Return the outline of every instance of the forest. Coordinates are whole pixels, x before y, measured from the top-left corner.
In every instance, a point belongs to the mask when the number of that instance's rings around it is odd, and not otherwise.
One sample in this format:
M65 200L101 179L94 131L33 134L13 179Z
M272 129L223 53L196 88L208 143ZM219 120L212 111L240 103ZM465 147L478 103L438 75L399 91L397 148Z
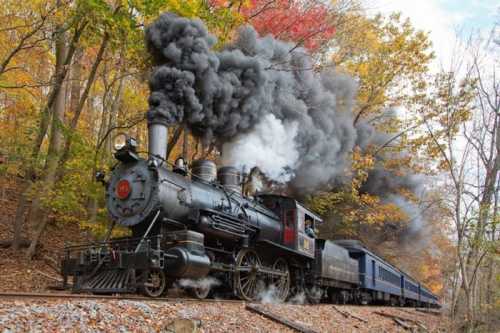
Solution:
M249 29L263 40L302 54L310 65L303 72L335 74L335 81L323 80L325 86L333 85L339 92L334 101L340 119L320 144L309 144L318 138L306 124L289 123L284 111L273 118L280 125L272 138L273 127L265 127L255 137L240 123L235 134L226 126L198 120L188 112L169 128L167 159L173 163L180 155L188 161L210 159L222 164L228 162L227 155L240 149L254 139L270 149L259 151L262 156L228 161L247 172L257 165L264 183L275 191L296 196L326 220L318 235L333 239L358 239L392 263L404 269L438 295L447 313L459 329L493 331L500 323L500 105L499 55L500 47L500 20L486 32L457 33L453 55L446 65L436 65L436 55L428 31L419 30L402 13L373 13L365 0L37 0L29 1L2 0L0 34L0 178L19 183L19 198L2 245L22 254L26 260L39 260L49 225L63 229L71 225L95 240L104 237L110 224L102 184L94 178L97 171L109 172L115 163L113 140L118 133L126 133L137 139L140 151L147 151L147 104L154 86L149 80L157 60L145 35L146 28L164 12L201 20L215 38L211 49L219 55L245 42ZM297 76L292 60L285 64L270 61L269 69L284 73L277 80ZM279 140L291 131L306 142L289 153ZM323 176L313 183L309 177L315 172ZM340 137L339 133L353 133L351 138ZM322 110L321 105L305 106Z

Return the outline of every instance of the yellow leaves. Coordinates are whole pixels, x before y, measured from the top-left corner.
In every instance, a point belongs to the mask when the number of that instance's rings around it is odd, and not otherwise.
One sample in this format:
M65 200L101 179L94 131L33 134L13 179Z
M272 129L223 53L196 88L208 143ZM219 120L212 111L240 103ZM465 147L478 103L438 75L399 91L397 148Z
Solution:
M218 37L219 43L218 45L221 45L229 39L233 30L243 23L243 16L237 11L238 6L226 5L220 5L212 6L209 2L202 0L165 0L159 2L156 14L149 17L146 23L148 23L161 13L167 11L173 12L181 16L192 18L200 18L207 26L210 32Z
M365 117L384 112L383 108L395 104L402 104L408 95L413 94L412 85L424 86L421 75L426 72L428 63L433 57L430 47L430 42L426 34L414 30L409 21L401 21L400 14L394 14L387 18L379 15L371 19L361 16L355 16L349 17L350 23L346 31L339 29L336 40L338 52L335 53L332 60L341 68L359 78L360 85L358 97L359 107Z
M352 181L359 185L367 179L368 175L368 171L373 168L375 162L373 156L367 154L363 154L360 148L356 147L352 154L352 161L351 168L354 175L354 180Z
M197 0L186 1L180 0L169 0L164 2L165 8L182 16L189 17L198 17L204 5L203 1Z
M89 230L93 236L94 234L97 238L101 238L106 235L109 229L109 225L105 223L91 223L87 221L78 221L81 229ZM113 229L112 234L111 232L111 237L120 237L131 236L131 232L129 228L127 228L116 225Z
M372 195L367 194L363 194L360 198L360 202L364 211L364 223L373 225L375 224L382 225L388 222L395 222L399 223L408 220L408 216L394 203L385 203L381 202L379 197Z
M416 122L422 123L425 130L418 138L413 139L410 143L425 153L431 162L436 165L438 170L445 170L450 169L445 157L448 153L448 147L456 138L463 124L470 119L474 110L474 91L477 83L471 79L457 80L456 73L443 71L434 76L433 80L430 85L424 88L425 91L415 97L412 101L418 111Z
M340 192L328 192L319 192L313 197L308 198L308 204L310 208L322 215L327 215L331 213L332 207L335 207L341 203L345 199L343 197L344 193Z
M342 188L331 191L322 192L309 198L309 203L312 209L325 216L336 216L340 222L335 227L336 235L346 235L351 233L357 228L363 228L368 226L379 230L388 225L396 226L403 225L409 221L409 216L395 204L390 202L384 202L379 196L360 192L361 187L367 180L371 171L375 166L376 160L368 151L362 152L360 148L355 148L352 154L352 161L350 174L351 178L350 186L346 186ZM392 170L394 177L402 176L405 168L409 167L412 158L408 158L390 159L384 160L384 167L388 170ZM400 190L396 194L402 196L411 201L415 199L410 191Z

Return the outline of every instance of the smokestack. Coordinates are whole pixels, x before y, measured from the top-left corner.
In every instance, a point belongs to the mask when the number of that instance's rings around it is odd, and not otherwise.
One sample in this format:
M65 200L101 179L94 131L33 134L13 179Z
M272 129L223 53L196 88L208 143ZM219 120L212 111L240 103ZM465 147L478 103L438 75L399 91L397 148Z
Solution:
M165 160L167 151L168 133L168 129L166 125L162 123L156 122L150 122L148 125L148 140L149 148L148 148L150 156L154 156L163 160Z

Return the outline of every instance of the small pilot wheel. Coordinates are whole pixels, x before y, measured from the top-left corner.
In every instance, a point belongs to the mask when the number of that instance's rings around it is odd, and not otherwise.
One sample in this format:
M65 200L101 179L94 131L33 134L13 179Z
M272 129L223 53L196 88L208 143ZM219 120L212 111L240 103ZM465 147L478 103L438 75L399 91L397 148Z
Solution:
M157 269L153 269L155 270L150 270L145 273L146 275L143 287L143 291L146 296L151 297L157 297L161 296L164 292L166 288L166 277L164 271Z
M201 285L197 287L193 287L189 288L189 294L198 299L204 299L208 297L211 291L211 287L208 285L199 284Z
M255 301L258 294L259 269L261 266L261 262L257 254L253 250L243 249L238 254L236 261L236 271L234 274L234 287L237 294L241 299L248 301Z
M288 266L286 260L282 258L278 258L273 265L273 270L279 271L281 275L272 275L271 281L272 285L276 288L276 297L281 301L285 301L289 295L290 289L290 274Z
M198 298L199 299L203 299L207 298L210 292L210 288L201 287L199 288L193 288L192 292L194 297Z

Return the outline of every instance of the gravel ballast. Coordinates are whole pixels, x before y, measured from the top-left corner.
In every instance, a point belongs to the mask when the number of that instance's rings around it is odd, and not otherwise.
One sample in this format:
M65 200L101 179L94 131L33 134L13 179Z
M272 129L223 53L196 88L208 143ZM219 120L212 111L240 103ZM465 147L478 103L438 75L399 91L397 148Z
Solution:
M74 300L53 299L49 300L0 300L0 332L163 332L174 320L179 318L190 319L200 324L199 332L294 332L289 328L255 313L246 310L244 303L177 302L173 303L148 301L146 302L119 300ZM367 323L351 318L345 318L330 305L310 305L264 304L259 307L318 332L396 332L405 331L390 318L379 316L374 312L379 311L419 321L431 332L448 331L449 323L445 317L422 313L408 308L404 309L375 306L340 306L341 310L350 312L368 321Z

